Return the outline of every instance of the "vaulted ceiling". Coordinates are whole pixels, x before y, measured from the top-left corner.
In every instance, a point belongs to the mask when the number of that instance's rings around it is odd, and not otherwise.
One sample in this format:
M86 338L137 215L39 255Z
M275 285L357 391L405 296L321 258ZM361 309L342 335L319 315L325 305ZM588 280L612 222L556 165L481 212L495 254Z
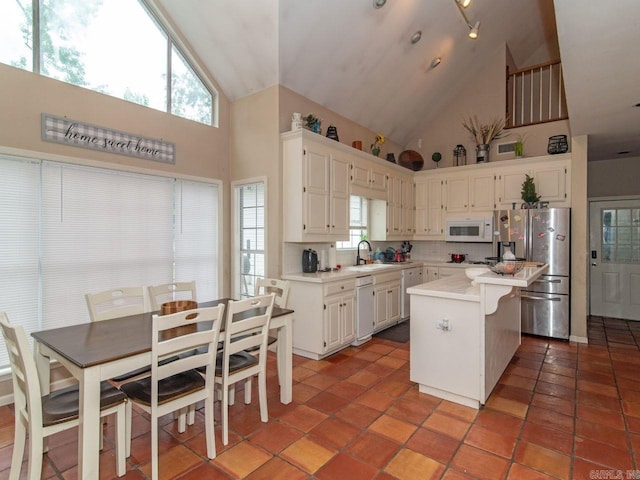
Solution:
M383 131L397 143L406 144L427 127L483 66L503 45L507 45L518 68L562 57L572 135L590 135L589 160L618 157L618 151L630 151L625 156L640 156L640 107L632 106L640 101L640 61L633 49L640 45L640 3L636 0L618 0L614 2L561 0L536 0L473 0L465 12L472 24L480 20L480 34L477 40L467 38L469 30L453 0L388 0L383 8L374 8L373 0L157 0L232 101L273 85L280 84L374 131ZM417 30L422 32L422 39L414 45L409 39ZM429 67L436 56L443 60L437 68Z

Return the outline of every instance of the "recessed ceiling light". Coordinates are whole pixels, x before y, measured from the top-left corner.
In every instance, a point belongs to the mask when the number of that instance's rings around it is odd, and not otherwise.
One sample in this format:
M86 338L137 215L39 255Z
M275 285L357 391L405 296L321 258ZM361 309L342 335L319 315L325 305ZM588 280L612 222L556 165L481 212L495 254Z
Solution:
M418 29L411 37L411 44L415 44L419 42L421 38L422 34L423 33L419 30Z
M433 59L430 65L432 69L436 67L440 64L442 60L441 57L437 57Z
M387 0L373 0L373 6L378 9L383 7L386 3Z

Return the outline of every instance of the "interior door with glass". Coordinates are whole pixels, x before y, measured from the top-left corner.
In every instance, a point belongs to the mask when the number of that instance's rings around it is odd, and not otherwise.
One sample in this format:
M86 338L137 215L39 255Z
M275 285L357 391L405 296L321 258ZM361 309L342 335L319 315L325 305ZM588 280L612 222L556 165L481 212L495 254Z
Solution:
M640 199L627 199L590 202L590 314L630 320L640 320Z

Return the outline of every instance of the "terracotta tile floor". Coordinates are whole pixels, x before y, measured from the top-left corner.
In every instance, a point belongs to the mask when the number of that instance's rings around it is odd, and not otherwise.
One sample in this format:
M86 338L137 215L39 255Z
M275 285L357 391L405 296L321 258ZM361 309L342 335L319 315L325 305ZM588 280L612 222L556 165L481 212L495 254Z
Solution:
M589 346L527 336L483 409L475 410L419 393L409 379L409 345L376 339L360 347L351 347L320 362L294 357L294 401L288 406L281 405L274 372L268 380L270 423L261 423L256 399L248 407L240 401L230 409L230 444L224 448L220 442L220 429L216 427L217 459L206 460L202 410L198 411L196 424L178 435L175 422L167 416L162 433L160 470L162 479L376 479L545 479L640 478L640 323L594 317L589 320ZM76 479L77 430L55 435L44 461L43 478ZM126 479L145 479L150 475L150 425L146 416L136 411L133 423L133 441ZM9 406L0 408L0 479L8 478L13 436L13 413ZM113 425L107 424L105 448L101 456L101 478L114 478ZM268 371L275 372L274 357ZM27 478L25 464L21 478Z

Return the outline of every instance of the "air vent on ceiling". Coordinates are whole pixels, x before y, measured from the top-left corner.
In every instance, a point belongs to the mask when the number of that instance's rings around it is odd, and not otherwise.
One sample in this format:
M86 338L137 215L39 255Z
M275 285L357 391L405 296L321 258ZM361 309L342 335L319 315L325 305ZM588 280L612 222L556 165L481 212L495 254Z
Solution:
M504 154L511 153L515 151L515 142L512 142L508 143L504 143L498 144L498 154Z

